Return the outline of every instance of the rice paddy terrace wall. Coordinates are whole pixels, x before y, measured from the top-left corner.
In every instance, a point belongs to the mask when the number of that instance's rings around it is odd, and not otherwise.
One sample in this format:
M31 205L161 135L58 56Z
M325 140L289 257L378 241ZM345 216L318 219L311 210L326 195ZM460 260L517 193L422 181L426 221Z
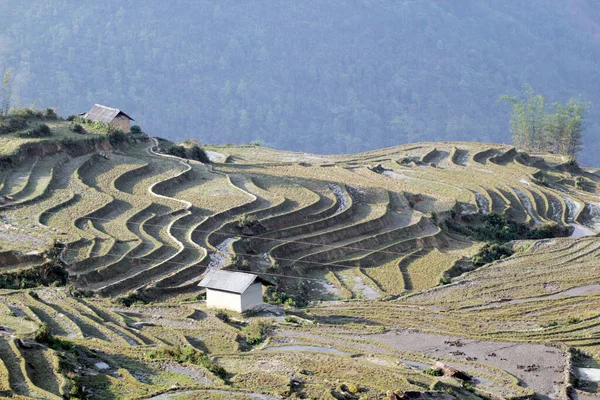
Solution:
M441 359L424 351L397 348L388 336L407 328L426 330L433 335L476 338L492 348L500 341L551 343L561 361L570 347L597 352L596 314L590 310L596 295L584 291L596 277L594 262L599 244L594 236L600 215L599 177L552 155L527 155L507 146L466 143L413 144L348 156L320 156L279 151L253 146L221 146L208 149L216 162L208 165L161 154L156 142L145 142L114 152L41 155L0 171L0 276L48 266L47 251L55 241L66 245L60 257L67 269L72 289L9 290L0 295L0 325L11 330L0 337L0 391L33 398L58 398L77 386L65 365L65 348L32 341L40 324L81 352L84 385L99 399L101 385L108 385L118 396L134 392L133 398L166 392L177 381L181 389L213 392L229 399L265 390L270 394L289 389L288 373L309 368L310 359L304 352L286 352L285 345L312 348L323 364L306 385L306 392L317 398L342 390L326 383L350 377L341 372L361 367L373 393L382 396L388 389L444 388L444 382L418 369ZM197 302L199 278L213 267L260 272L278 282L277 291L312 302L307 310L294 310L294 318L273 324L270 344L256 352L244 354L243 325L220 319ZM533 228L552 223L568 228L574 237L513 244L518 254L479 269L469 261L483 244L449 229L445 221L468 224L492 212L506 214L508 218ZM479 350L478 356L440 348L446 359L477 377L476 392L490 397L523 398L536 393L551 394L528 370L513 369ZM177 345L214 355L214 363L237 373L223 378L211 364L182 365L173 360L151 361L149 354L160 347ZM131 307L113 303L115 297L156 303ZM531 347L531 351L548 352L550 347ZM370 361L364 353L379 353ZM399 382L396 388L386 386L390 381ZM567 393L567 381L558 389ZM251 382L266 382L261 389Z
M4 232L14 231L25 240L11 241L11 235L0 233L0 245L4 250L43 251L49 238L67 244L63 255L76 288L114 297L135 290L163 298L195 291L195 283L207 268L235 267L290 275L307 272L325 280L332 269L357 268L374 271L416 250L435 248L445 254L460 248L473 248L445 233L443 220L476 213L505 212L514 220L533 226L549 223L587 225L592 230L598 210L595 199L597 176L576 168L565 171L564 162L553 156L544 161L545 168L539 170L540 158L519 153L515 148L458 143L404 146L350 156L317 156L283 152L252 146L214 148L213 152L236 162L207 165L160 154L154 142L136 144L123 153L41 156L2 171L2 183Z

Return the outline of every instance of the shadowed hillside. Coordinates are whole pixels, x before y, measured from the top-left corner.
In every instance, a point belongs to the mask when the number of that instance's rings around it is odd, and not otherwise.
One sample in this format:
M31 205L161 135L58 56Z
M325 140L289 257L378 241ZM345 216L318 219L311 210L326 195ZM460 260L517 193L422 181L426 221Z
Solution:
M219 0L150 2L145 5L116 1L38 1L28 2L5 0L0 5L0 71L12 66L15 77L14 100L22 106L32 104L44 107L60 105L64 114L86 111L93 103L112 104L136 117L150 132L175 140L197 136L202 142L243 143L259 140L269 147L324 153L349 153L419 141L458 141L509 142L508 109L497 101L501 94L517 95L525 82L554 102L580 95L598 105L600 97L594 85L600 48L597 33L599 3L591 0L521 1L357 1L305 1L291 6L285 1L244 1L223 6ZM599 148L593 132L597 131L598 112L592 108L585 150L582 155L583 165L593 165Z

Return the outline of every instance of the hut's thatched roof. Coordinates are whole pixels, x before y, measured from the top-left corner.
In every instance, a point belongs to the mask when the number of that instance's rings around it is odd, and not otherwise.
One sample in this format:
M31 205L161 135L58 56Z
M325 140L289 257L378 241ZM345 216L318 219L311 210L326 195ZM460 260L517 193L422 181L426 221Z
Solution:
M84 114L84 118L88 119L92 121L96 121L108 124L112 122L118 115L122 115L126 116L130 120L134 121L134 119L118 109L105 106L97 104L95 104L88 112Z

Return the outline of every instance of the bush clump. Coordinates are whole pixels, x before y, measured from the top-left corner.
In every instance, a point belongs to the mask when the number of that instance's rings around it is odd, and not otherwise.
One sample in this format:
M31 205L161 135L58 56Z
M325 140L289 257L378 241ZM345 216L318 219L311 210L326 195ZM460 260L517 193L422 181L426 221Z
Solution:
M58 120L59 118L57 114L54 109L48 108L44 111L43 117L44 115L44 119L49 120Z
M69 350L72 348L72 344L66 341L57 338L52 335L49 328L47 324L42 323L38 328L35 334L34 338L37 342L42 343L47 345L51 348L55 350Z
M121 130L117 128L112 125L108 125L106 128L108 140L109 142L112 146L116 146L126 141L127 137L125 133Z
M4 135L24 129L27 127L27 120L25 117L16 115L10 115L9 117L5 117L0 120L0 135Z
M265 337L272 325L271 323L263 320L258 320L248 325L243 329L243 333L245 337L245 341L250 345L256 345L262 343Z
M0 289L27 289L42 286L63 286L67 284L68 280L68 273L64 264L59 257L61 247L55 245L46 255L46 258L42 264L36 267L23 270L0 274Z
M21 108L17 109L12 109L8 115L10 117L19 117L23 118L27 120L36 119L43 119L44 115L42 111L32 108Z
M443 372L441 370L433 368L428 368L424 370L423 369L423 373L427 375L434 376L443 376Z
M167 154L177 157L186 159L186 152L184 147L179 145L174 145L167 149Z
M199 161L206 164L210 163L208 156L204 150L197 145L197 140L193 139L187 139L183 141L183 145L178 145L174 144L166 150L166 153L170 155L185 159Z
M198 146L196 145L191 146L188 150L189 154L188 158L194 160L199 161L206 164L210 163L208 156L205 151Z
M245 213L238 217L238 219L237 224L239 228L249 227L253 225L253 224L257 222L257 218L253 215L249 215Z
M43 123L38 125L34 128L26 132L21 132L18 136L22 138L40 138L53 136L51 130L48 125L47 125Z
M47 324L43 323L38 327L34 338L37 342L42 343L48 344L52 337L50 330Z
M498 244L494 244L487 243L483 247L472 259L473 263L478 266L490 263L497 260L501 260L509 257L514 254L514 251L509 248L502 246Z
M149 303L148 299L138 293L134 292L130 292L125 296L119 297L114 300L115 303L122 306L129 307L133 305L144 305Z
M147 358L153 360L169 359L181 363L187 363L202 366L223 380L227 380L227 371L222 367L211 360L208 355L190 346L163 346L148 353Z
M263 296L263 299L266 303L274 305L286 305L292 307L301 307L307 304L303 297L299 297L293 298L285 292L280 289L273 286L267 287Z
M76 123L72 125L71 124L70 128L74 133L81 134L86 134L87 132L80 123Z
M215 315L217 318L226 323L229 323L231 320L229 315L223 312L217 312Z
M556 237L566 235L569 231L555 223L551 223L535 228L531 229L528 225L508 219L506 215L502 215L493 212L481 217L483 219L478 223L470 225L461 224L453 220L447 220L446 223L449 229L470 237L475 240L490 243L503 244L513 240L528 239L539 239Z

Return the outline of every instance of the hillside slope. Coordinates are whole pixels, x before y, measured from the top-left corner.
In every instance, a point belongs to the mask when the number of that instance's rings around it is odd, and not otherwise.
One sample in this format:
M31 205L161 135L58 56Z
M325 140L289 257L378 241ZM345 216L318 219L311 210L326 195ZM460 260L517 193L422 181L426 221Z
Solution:
M163 154L158 141L153 140L130 145L125 152L36 159L5 170L1 194L9 196L2 212L4 221L2 249L7 255L13 250L23 253L39 250L40 231L64 245L63 258L70 267L71 280L78 289L116 297L133 290L164 299L197 291L196 283L206 268L231 267L294 276L313 276L331 281L319 289L344 297L374 297L436 286L454 264L476 252L481 245L464 236L456 236L445 220L467 225L490 213L505 214L511 220L533 228L552 223L575 230L575 235L592 234L599 211L596 193L597 176L567 164L558 156L533 157L506 146L465 143L420 143L347 156L322 156L278 151L254 146L209 148L211 158L227 162L208 165ZM412 275L414 259L431 258L431 275L426 279ZM301 298L307 290L284 279L284 286ZM401 266L393 281L378 282L395 265ZM14 242L8 232L16 232L24 238ZM366 288L353 283L367 281Z
M6 289L0 293L0 391L35 398L51 398L84 389L91 398L149 398L172 390L190 398L299 397L340 398L351 391L370 399L383 399L387 390L448 390L459 398L526 398L535 395L564 399L574 389L567 378L584 367L593 367L600 345L597 332L598 270L594 267L598 254L598 177L555 155L522 153L509 146L461 142L419 143L357 154L328 156L280 151L256 146L215 146L205 148L214 162L205 164L164 154L166 142L153 138L81 153L48 154L2 170L0 244L0 280ZM277 306L265 314L226 317L206 308L196 283L209 268L252 270L278 282L270 299L285 302L286 318ZM516 254L477 269L472 258L484 245L478 238L457 227L474 229L498 213L527 231L555 225L556 233L573 237L515 241ZM49 270L51 240L64 244L61 251L72 287L30 287ZM440 360L472 375L470 383L422 372ZM40 334L39 326L46 326L54 340Z

